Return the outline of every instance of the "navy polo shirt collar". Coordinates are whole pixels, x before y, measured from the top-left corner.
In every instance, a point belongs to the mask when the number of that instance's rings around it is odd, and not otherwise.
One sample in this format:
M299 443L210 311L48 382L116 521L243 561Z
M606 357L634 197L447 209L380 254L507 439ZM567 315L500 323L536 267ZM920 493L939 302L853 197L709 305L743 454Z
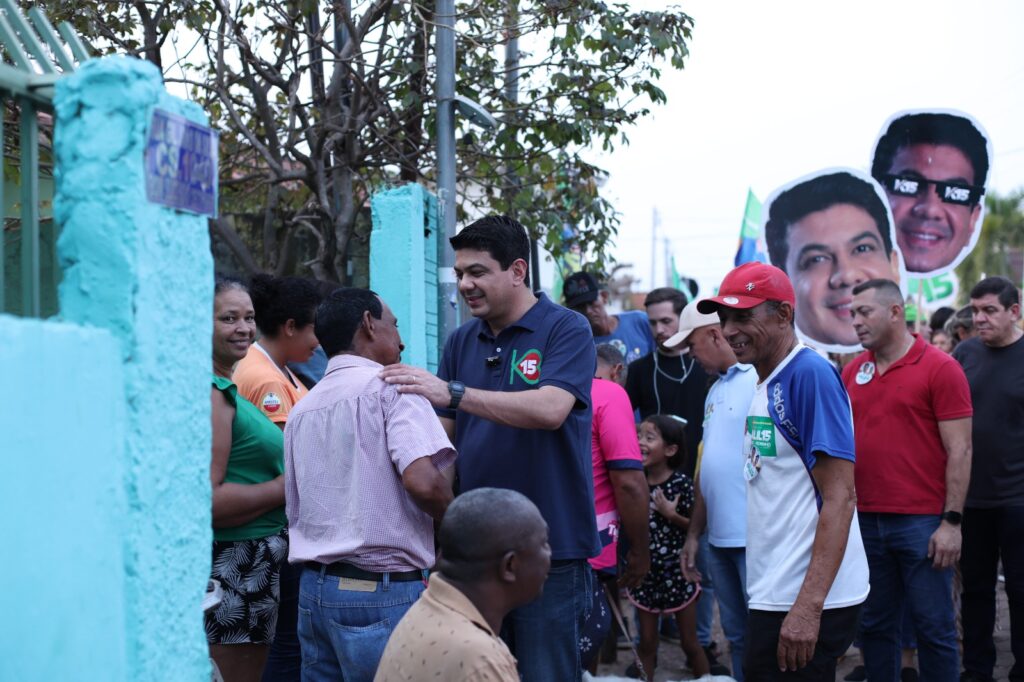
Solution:
M543 320L544 315L554 305L546 295L546 294L540 291L537 295L538 300L520 319L512 323L501 332L516 327L532 332L537 330ZM485 320L477 319L476 321L478 325L477 335L488 340L493 340L497 337L491 331L489 326Z

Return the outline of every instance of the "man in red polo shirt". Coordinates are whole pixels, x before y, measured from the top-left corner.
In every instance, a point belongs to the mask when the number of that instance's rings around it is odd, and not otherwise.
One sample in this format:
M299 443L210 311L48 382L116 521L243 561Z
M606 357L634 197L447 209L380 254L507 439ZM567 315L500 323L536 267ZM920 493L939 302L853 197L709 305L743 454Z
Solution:
M860 284L853 289L853 325L865 350L842 373L853 407L856 454L855 478L860 526L870 571L870 592L861 615L861 640L868 680L875 682L894 682L900 679L900 623L904 600L916 632L921 679L931 682L956 682L960 676L951 583L954 564L959 560L961 545L960 519L970 475L972 406L968 383L959 363L907 330L903 297L895 282L875 279Z

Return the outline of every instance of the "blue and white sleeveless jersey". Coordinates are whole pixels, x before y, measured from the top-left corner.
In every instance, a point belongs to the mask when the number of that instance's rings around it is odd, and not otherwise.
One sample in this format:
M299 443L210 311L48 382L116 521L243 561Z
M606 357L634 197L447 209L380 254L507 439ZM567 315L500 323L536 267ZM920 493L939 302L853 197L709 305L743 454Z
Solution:
M764 382L758 383L746 422L744 473L748 481L747 519L747 559L749 609L786 612L794 604L809 566L822 501L812 474L819 453L853 462L855 457L851 404L840 377L828 361L800 343ZM842 563L825 602L825 608L840 608L862 603L868 595L868 567L857 520L854 513Z

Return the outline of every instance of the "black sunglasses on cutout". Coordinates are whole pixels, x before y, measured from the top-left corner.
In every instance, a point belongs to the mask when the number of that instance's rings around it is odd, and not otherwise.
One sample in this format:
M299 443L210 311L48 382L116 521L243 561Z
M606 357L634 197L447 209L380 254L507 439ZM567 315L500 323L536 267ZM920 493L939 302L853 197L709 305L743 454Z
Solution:
M943 202L957 205L970 206L977 204L984 193L984 187L969 185L964 183L936 181L918 177L888 174L883 176L883 184L886 190L893 194L910 197L920 197L927 189L928 185L934 185L938 196Z

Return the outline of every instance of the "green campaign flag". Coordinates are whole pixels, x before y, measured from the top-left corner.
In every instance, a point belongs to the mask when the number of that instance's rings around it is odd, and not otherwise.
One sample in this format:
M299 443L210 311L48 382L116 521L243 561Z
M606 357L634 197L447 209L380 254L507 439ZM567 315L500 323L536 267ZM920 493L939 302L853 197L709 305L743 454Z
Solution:
M741 232L741 238L758 239L760 231L762 205L760 201L754 194L752 190L748 188L748 192Z
M737 252L733 264L737 266L744 263L754 261L767 262L762 246L760 232L762 205L750 188L748 192Z
M678 271L676 266L674 254L670 256L671 279L672 287L678 290L682 291L687 300L688 304L691 298L690 295L689 287L684 287L682 279Z

